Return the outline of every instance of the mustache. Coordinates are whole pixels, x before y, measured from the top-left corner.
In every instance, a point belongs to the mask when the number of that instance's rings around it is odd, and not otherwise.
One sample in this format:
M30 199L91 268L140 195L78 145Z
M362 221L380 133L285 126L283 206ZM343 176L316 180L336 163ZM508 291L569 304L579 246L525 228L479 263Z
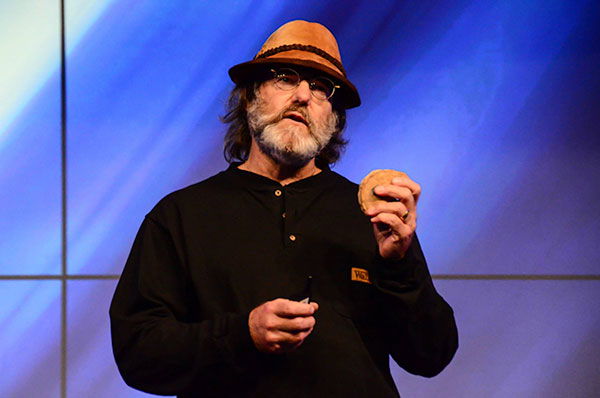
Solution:
M301 106L293 104L288 107L284 109L275 116L268 124L280 122L284 118L286 113L293 112L299 113L306 122L309 128L312 128L313 122L309 115L307 110L305 106Z

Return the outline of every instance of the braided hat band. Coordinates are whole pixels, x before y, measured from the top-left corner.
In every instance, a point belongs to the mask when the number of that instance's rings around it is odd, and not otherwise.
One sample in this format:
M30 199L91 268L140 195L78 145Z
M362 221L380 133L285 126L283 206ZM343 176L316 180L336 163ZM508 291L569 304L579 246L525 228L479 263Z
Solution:
M323 50L314 46L310 45L294 44L289 44L276 47L257 55L254 59L266 58L270 56L274 55L278 53L293 50L299 50L311 52L320 56L332 63L334 65L346 76L346 73L341 62Z
M357 89L348 79L341 58L337 41L331 32L324 26L318 23L296 20L283 25L270 35L256 55L251 61L238 64L229 69L229 75L234 83L239 84L255 81L264 75L264 70L275 65L290 66L295 65L316 70L325 74L340 86L336 91L331 100L337 106L347 109L359 106L361 101Z

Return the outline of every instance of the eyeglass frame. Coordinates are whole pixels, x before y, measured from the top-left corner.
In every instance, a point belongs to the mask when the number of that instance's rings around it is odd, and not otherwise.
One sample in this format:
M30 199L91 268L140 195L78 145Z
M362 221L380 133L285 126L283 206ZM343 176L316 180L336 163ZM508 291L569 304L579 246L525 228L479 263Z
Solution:
M284 67L277 69L270 69L270 71L273 75L274 85L281 90L286 91L290 91L297 88L303 80L307 81L312 96L316 99L320 101L330 100L338 89L342 86L335 84L334 81L322 75L316 75L310 78L305 78L296 70L292 68L288 67ZM287 89L279 86L278 84L278 73L282 70L288 70L294 72L298 77L298 83L293 87ZM331 83L332 90L330 95L326 97L322 98L318 97L315 90L312 88L314 83L314 79L324 79Z

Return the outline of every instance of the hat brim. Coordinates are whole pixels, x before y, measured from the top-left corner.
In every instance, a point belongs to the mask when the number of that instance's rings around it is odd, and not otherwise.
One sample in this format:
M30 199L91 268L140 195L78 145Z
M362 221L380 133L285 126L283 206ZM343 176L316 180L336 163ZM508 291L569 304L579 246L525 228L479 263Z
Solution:
M266 57L257 59L236 65L230 68L228 72L231 79L234 83L239 84L251 81L264 71L265 67L269 65L296 65L321 71L334 79L336 83L340 85L333 97L335 102L343 108L348 109L358 107L361 103L358 91L354 85L344 76L337 71L322 64L314 61L294 58L275 57Z

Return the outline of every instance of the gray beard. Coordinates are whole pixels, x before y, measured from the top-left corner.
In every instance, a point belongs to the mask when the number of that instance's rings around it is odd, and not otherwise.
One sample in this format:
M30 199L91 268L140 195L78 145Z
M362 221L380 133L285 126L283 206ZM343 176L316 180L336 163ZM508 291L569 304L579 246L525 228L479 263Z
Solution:
M262 152L280 164L296 168L301 167L317 156L328 143L335 132L338 121L337 113L333 112L322 122L313 122L305 108L293 105L279 112L268 114L264 111L266 107L263 100L258 97L248 106L247 113L248 124L253 137ZM304 119L308 122L308 126L296 125L281 126L279 122L283 119L283 115L291 110L302 114Z

